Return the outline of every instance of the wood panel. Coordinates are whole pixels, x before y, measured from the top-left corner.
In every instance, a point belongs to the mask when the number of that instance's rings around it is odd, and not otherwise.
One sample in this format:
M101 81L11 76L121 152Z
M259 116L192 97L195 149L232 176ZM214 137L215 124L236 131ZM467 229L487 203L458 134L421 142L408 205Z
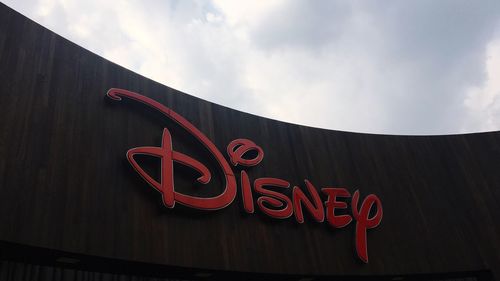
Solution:
M1 4L0 11L0 240L104 257L179 266L238 271L298 274L375 275L468 271L490 269L500 278L500 132L476 134L440 136L399 136L360 134L311 128L280 122L243 113L198 99L157 83L112 63L52 33ZM176 124L142 105L125 101L117 103L105 98L106 91L113 87L124 88L150 97L170 107L198 127L223 153L230 140L247 137L262 147L266 155L262 163L248 170L251 179L269 176L281 178L304 188L304 179L308 179L318 188L330 186L345 187L352 193L359 188L362 197L374 192L381 198L385 215L379 228L368 230L369 264L358 263L353 246L354 224L342 229L332 229L326 224L314 223L309 216L301 226L292 219L273 221L259 212L252 215L244 213L239 192L236 201L227 208L212 212L201 212L177 205L172 211L162 207L160 195L145 183L125 160L125 152L132 147L160 144L162 128L167 127L172 132L174 149L208 162L210 157L191 136ZM193 177L188 173L180 173L175 177L176 189L209 196L219 191L222 182L220 174L205 188L193 187ZM159 163L145 159L153 169Z

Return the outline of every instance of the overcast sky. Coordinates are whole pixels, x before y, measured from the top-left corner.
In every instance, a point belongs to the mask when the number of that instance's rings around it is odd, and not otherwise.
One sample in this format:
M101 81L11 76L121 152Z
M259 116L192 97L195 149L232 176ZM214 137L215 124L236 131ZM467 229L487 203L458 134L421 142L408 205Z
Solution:
M2 0L6 4L62 36L114 62L168 86L213 102L254 114L295 123L330 129L363 132L397 134L440 134L500 130L500 1L419 0L411 1L294 1L270 0L254 1L224 0L202 1L114 1L92 0L80 1L58 0Z

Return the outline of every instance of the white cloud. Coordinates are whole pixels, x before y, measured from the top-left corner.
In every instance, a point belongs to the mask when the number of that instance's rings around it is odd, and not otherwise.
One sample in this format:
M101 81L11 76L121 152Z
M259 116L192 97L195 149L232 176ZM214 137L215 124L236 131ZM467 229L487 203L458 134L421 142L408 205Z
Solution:
M258 22L264 16L269 12L284 4L285 0L277 0L255 1L244 1L222 0L213 0L214 4L223 14L228 24L234 26L246 26L254 24Z
M9 0L7 4L63 36L112 61L166 85L217 103L255 114L296 123L341 130L401 134L431 134L500 129L498 97L498 67L499 32L495 33L500 17L500 2L486 0L476 4L466 1L388 1L383 5L354 1L235 1L229 0L199 1L142 1L134 0L100 1L40 0L18 1Z
M464 102L465 106L469 109L470 116L467 123L465 124L464 131L479 130L498 130L500 127L500 39L489 43L487 48L486 67L486 77L487 77L482 86L469 88L467 96Z

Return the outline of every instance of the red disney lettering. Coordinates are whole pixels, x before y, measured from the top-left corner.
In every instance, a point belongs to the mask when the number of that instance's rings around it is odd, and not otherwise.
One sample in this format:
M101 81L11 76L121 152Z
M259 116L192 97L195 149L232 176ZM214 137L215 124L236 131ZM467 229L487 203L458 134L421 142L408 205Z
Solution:
M382 219L383 215L383 211L381 201L376 195L372 194L368 195L365 199L361 205L360 211L358 211L359 192L360 191L356 190L353 196L352 203L352 211L353 215L356 220L356 250L358 255L360 259L366 263L368 263L367 235L366 231L368 229L377 227L380 223ZM375 215L371 218L369 218L371 208L376 204L376 211Z
M358 210L359 191L355 191L352 197L351 206L352 216L348 214L336 214L336 210L349 210L347 202L338 199L351 197L348 189L328 187L320 189L327 197L324 208L319 192L308 179L304 181L309 194L307 197L299 186L293 186L291 198L283 193L275 191L279 189L284 191L289 190L290 183L281 179L269 177L256 178L253 183L253 189L248 173L241 169L240 176L243 208L248 213L255 213L253 190L259 195L256 201L260 211L271 217L279 219L286 219L293 215L298 223L304 223L304 207L316 222L323 222L326 214L326 221L334 228L341 228L345 227L355 220L355 242L357 255L363 262L368 263L367 230L378 226L381 222L383 214L382 203L376 195L370 194L365 198ZM169 208L173 208L176 202L194 208L204 210L214 210L224 208L231 204L235 198L237 190L236 180L230 165L214 144L200 131L184 118L167 107L149 98L136 93L121 89L112 88L106 94L111 98L118 101L125 97L142 103L157 110L180 125L196 138L211 154L217 162L224 175L225 181L225 187L223 192L217 196L206 198L191 196L177 192L174 183L174 162L190 167L199 173L197 181L203 184L209 183L211 179L211 174L208 168L203 164L189 156L174 150L172 146L172 138L168 129L163 128L162 142L160 147L138 147L130 149L127 153L127 158L131 165L148 184L161 193L164 205ZM264 150L249 139L240 139L232 140L227 147L230 163L235 166L250 167L258 165L264 159ZM161 162L161 171L160 182L154 179L142 169L135 159L135 155L148 155L160 158ZM371 217L373 207L376 207L375 214Z
M253 194L252 194L250 181L247 173L243 170L241 172L241 181L242 197L244 208L247 213L254 213L254 211Z
M293 196L294 212L297 222L302 223L304 222L304 216L302 210L302 205L303 203L310 213L317 222L324 222L324 212L321 199L315 187L307 180L304 181L313 199L314 203L309 200L304 193L299 187L295 186L293 190Z
M136 93L122 89L112 88L107 92L107 96L115 100L119 101L124 97L140 102L157 110L180 125L201 142L208 150L218 163L224 174L226 183L224 191L220 195L209 198L203 198L186 195L175 191L173 181L173 171L172 160L185 164L198 170L202 175L198 180L203 183L209 182L209 174L204 166L197 161L182 154L173 152L171 146L167 145L170 140L170 135L166 129L164 131L163 143L161 148L138 148L129 150L127 157L139 174L151 185L157 190L163 193L163 199L166 206L170 208L177 202L190 207L206 210L212 210L221 209L231 204L236 195L236 180L230 166L221 153L217 148L206 136L187 120L169 108L152 99ZM145 173L133 159L133 155L139 153L162 157L162 183L158 183ZM176 158L172 155L176 153Z
M323 188L322 192L328 195L327 201L325 202L326 206L327 220L329 224L335 228L341 228L346 226L352 221L352 217L348 215L335 215L335 209L347 209L347 203L340 201L335 200L338 197L350 197L350 193L344 188Z
M289 188L290 184L286 181L280 179L274 178L260 178L255 180L254 185L255 191L263 195L257 199L257 203L261 210L266 214L271 217L281 219L285 219L291 216L293 212L293 208L291 200L285 195L281 193L264 188L264 186L270 186L284 188ZM273 209L266 206L267 204L275 208L283 208L281 209Z
M203 164L192 158L179 152L172 150L172 145L170 132L165 128L163 132L161 147L140 147L130 149L127 153L127 159L138 173L152 186L162 194L165 206L169 208L173 208L176 200L184 203L187 205L195 206L203 203L202 201L207 199L195 198L188 199L186 195L180 194L174 191L173 162L175 161L190 167L198 171L201 175L197 180L203 184L207 184L211 180L211 175L208 169ZM138 154L154 156L161 158L161 179L159 183L146 173L138 164L133 157Z
M264 157L264 153L261 147L257 146L253 141L246 139L234 139L227 147L227 152L230 157L230 160L233 165L236 166L239 164L245 166L254 166L260 163ZM250 159L244 159L242 155L252 150L256 150L257 154L256 158Z

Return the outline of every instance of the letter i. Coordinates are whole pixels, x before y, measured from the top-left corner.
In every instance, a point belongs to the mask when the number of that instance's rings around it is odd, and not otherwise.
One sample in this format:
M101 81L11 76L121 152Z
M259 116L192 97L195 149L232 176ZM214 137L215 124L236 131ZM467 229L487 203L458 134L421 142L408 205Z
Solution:
M254 213L254 205L250 182L249 178L247 174L243 169L241 172L241 182L242 196L244 208L247 213Z

